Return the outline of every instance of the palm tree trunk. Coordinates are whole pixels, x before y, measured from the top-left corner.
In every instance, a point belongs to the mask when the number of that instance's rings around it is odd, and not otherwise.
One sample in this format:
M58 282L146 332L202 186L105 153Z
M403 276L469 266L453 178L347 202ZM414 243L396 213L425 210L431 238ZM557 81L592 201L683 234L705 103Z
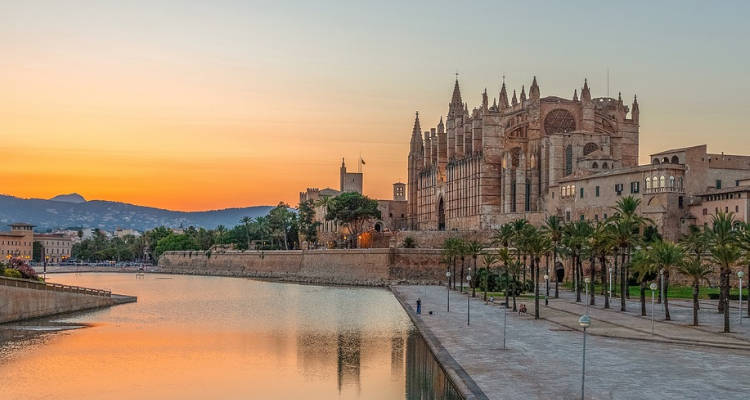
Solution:
M614 269L612 286L613 290L612 289L612 294L614 297L617 293L619 281L619 268L617 260L618 259L617 254L616 252L613 256L613 267Z
M524 253L523 258L523 265L522 263L523 271L523 278L522 282L524 286L525 285L527 273L526 255Z
M720 302L723 306L724 320L724 332L729 334L730 330L729 307L729 282L730 270L728 266L726 267L722 267L721 276L722 274L722 301Z
M555 298L559 298L559 292L558 287L559 281L558 283L556 264L557 266L557 247L555 247L553 251L554 252L553 257L553 267L555 279L555 292L554 296ZM750 273L748 275L750 278ZM750 265L749 268L750 270Z
M576 297L576 302L581 302L581 289L578 265L578 256L574 255L572 259L574 274Z
M463 283L465 279L464 270L465 259L462 256L461 262L462 260L461 267L460 288L460 292L463 293Z
M624 249L623 250L621 257L622 264L620 270L620 286L621 292L620 296L621 300L621 311L626 312L626 298L625 294L627 289L627 281L625 275L625 261L626 255Z
M535 313L535 319L539 320L539 286L538 282L539 268L539 259L536 257L532 257L532 266L534 274L534 291Z
M640 284L640 295L641 313L642 317L647 315L646 310L646 284L643 280Z
M485 278L484 291L483 297L483 301L487 302L487 293L489 284L490 270L489 268L485 267L484 269L485 271L485 275L484 273Z
M589 293L590 293L590 305L595 305L595 258L592 256L590 259L590 278L591 282L590 283L591 285Z
M698 301L699 295L699 281L695 279L693 287L693 326L698 326L698 313L699 299Z
M626 254L627 252L627 265L624 261L623 266L623 268L625 272L625 285L628 290L625 291L625 298L629 300L630 298L628 280L630 276L630 248L628 248Z
M603 293L605 297L605 301L604 308L606 309L610 309L609 297L609 293L607 293L608 279L606 268L606 256L602 255L600 261L601 261L602 275L602 283Z
M513 309L511 309L515 312L517 311L516 296L516 285L517 277L514 273L513 278L513 282L514 282L512 286L513 287L512 291L513 301Z
M505 309L509 308L509 299L510 279L510 275L507 271L507 265L505 266L506 270L505 275L506 280L505 295Z
M667 292L668 294L669 276L669 272L666 268L665 271L663 275L664 282L663 283L664 289L663 298L665 313L665 320L671 320L668 304L668 297Z
M477 264L477 260L475 255L473 258L474 269L473 267L473 270L475 275L476 276L472 277L472 283L471 288L472 286L472 297L475 297L475 294L476 284L474 284L475 281L479 282L478 281L476 278L478 275Z

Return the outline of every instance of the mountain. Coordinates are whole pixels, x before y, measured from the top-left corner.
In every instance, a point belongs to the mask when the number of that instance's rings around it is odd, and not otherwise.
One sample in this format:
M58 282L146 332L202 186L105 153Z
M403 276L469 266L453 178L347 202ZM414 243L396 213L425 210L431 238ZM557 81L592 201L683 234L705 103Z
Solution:
M211 228L221 225L232 227L240 223L241 218L247 216L252 218L266 215L273 207L261 206L193 212L174 211L125 203L99 200L87 201L81 195L73 194L56 196L51 199L26 199L0 194L0 225L6 225L13 222L26 222L38 226L34 229L39 231L69 227L81 227L98 228L109 231L120 228L144 231L158 226L179 227L193 226ZM6 230L4 226L0 230Z
M64 194L58 195L48 200L56 201L72 203L80 204L81 203L85 203L86 201L84 197L79 194L75 193L72 193L68 194Z

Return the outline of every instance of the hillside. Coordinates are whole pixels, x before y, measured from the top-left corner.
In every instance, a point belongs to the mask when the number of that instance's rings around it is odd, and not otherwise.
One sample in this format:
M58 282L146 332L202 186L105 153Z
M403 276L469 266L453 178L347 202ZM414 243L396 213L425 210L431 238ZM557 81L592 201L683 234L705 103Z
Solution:
M99 228L110 231L119 227L143 231L162 225L170 227L191 226L213 228L219 225L230 227L237 225L242 217L256 217L265 215L273 208L269 206L261 206L193 212L174 211L125 203L99 200L87 201L79 195L73 194L58 196L52 199L26 199L0 194L0 224L4 225L19 221L31 223L37 226L36 230L42 230L69 227L84 227ZM0 227L1 231L8 227Z

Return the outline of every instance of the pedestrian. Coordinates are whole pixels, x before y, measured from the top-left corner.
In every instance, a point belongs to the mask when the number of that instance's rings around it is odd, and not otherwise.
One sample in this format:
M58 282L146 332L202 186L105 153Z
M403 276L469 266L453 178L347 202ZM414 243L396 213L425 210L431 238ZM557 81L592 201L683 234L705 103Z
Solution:
M416 302L417 308L416 310L417 314L421 314L421 298L417 298Z

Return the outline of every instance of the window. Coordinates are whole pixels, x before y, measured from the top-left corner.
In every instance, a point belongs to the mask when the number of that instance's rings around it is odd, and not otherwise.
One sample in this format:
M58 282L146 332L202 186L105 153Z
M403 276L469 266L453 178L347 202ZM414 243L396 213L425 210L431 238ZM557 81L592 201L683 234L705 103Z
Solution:
M739 212L739 208L736 204L735 208L735 212L738 213Z
M639 193L639 181L635 181L630 183L630 192L633 193Z
M584 188L580 188L580 198L583 198L584 196Z
M665 176L662 175L659 180L659 186L660 188L664 188L665 186Z
M645 180L645 186L647 190L651 189L651 179L650 177L646 177Z
M736 180L736 186L740 186L740 180Z
M595 188L595 196L598 197L599 197L600 193L600 188L601 187L597 186Z
M679 196L678 199L678 206L681 210L682 209L684 205L683 203L684 201L683 196Z
M580 217L580 221L584 221L585 218L583 214L581 214Z
M597 162L595 160L592 164L592 169L597 169L599 166Z
M623 184L615 184L615 191L619 197L619 194L620 196L623 190Z
M565 175L569 175L572 173L573 165L572 166L573 160L573 152L572 145L568 145L565 149Z
M570 221L571 218L570 211L566 211L566 221Z
M675 180L674 176L670 176L669 179L669 188L674 188L675 186Z
M595 214L594 216L594 220L598 222L599 220L598 214Z
M604 169L608 169L609 167L608 168L608 164L609 163L605 162L602 164L602 168Z
M721 189L722 187L722 181L720 180L716 180L716 189Z

